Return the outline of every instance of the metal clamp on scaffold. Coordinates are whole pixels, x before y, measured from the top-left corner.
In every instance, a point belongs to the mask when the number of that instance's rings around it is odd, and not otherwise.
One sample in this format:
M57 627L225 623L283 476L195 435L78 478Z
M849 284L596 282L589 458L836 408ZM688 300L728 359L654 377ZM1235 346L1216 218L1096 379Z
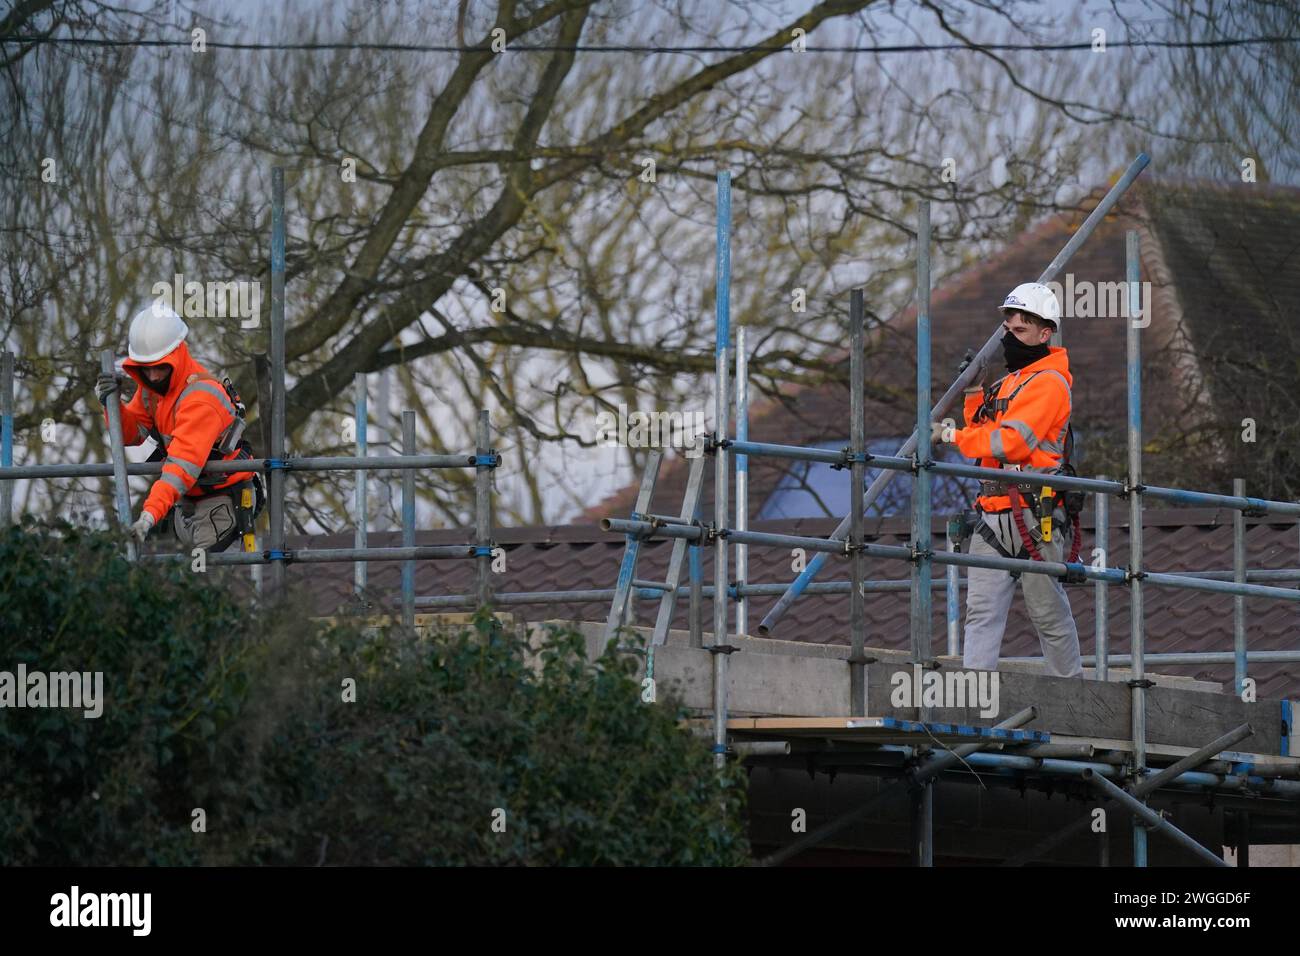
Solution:
M291 550L267 550L262 552L263 560L272 561L277 561L292 562L295 553Z
M1145 678L1134 678L1125 682L1127 687L1134 688L1141 688L1145 689L1156 686L1155 682Z
M1244 517L1266 517L1268 514L1267 508L1257 499L1246 498L1247 500L1256 503L1240 510Z
M291 459L284 459L268 458L264 460L264 466L267 471L282 470L286 471L292 469Z
M493 450L489 450L489 452L483 455L476 454L469 456L471 465L475 467L481 467L496 468L502 463L502 457Z
M935 553L932 549L923 549L919 550L914 547L909 549L910 555L908 559L910 563L918 563L922 560L932 560Z
M1147 486L1141 483L1135 484L1131 484L1126 481L1121 492L1116 496L1127 500L1134 491L1140 494L1146 491Z
M1149 573L1142 571L1134 571L1130 568L1125 570L1125 582L1130 583L1135 580L1140 581L1146 578Z
M719 448L725 449L731 446L735 441L729 438L717 439L717 433L710 433L705 437L704 448L705 454L711 454L716 452Z
M473 553L473 557L492 557L496 546L495 541L486 546L480 545L474 546Z
M650 525L650 529L645 531L629 532L635 537L645 540L652 538L660 529L671 527L679 527L683 526L697 528L704 532L701 536L701 542L708 532L706 527L697 519L689 521L681 520L651 513L634 512L630 516L630 520ZM691 541L692 546L697 542Z
M869 464L874 457L868 452L863 452L859 454L855 454L850 447L843 447L841 451L842 458L840 462L828 464L832 470L843 470L850 467L854 464L860 462L864 464Z
M1063 579L1065 584L1082 584L1087 582L1086 570L1086 566L1080 563L1070 563L1066 562L1066 573Z

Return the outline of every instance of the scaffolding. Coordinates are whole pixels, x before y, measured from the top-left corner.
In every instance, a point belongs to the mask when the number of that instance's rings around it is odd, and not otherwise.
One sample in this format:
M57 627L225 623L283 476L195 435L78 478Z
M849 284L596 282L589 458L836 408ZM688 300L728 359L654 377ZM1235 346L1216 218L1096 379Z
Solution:
M935 475L996 481L1006 479L1004 470L934 461L931 450L931 423L941 419L1000 344L1001 323L938 401L931 407L930 205L920 202L916 229L916 429L894 456L869 454L866 450L863 290L850 291L850 445L840 451L748 441L748 390L737 388L736 438L728 437L730 176L724 171L717 178L718 223L715 428L705 451L716 460L713 522L677 520L649 513L649 496L644 481L635 511L627 518L602 519L602 529L626 535L627 545L614 600L611 625L635 584L635 567L640 544L655 536L714 547L716 586L704 591L713 600L714 632L707 648L715 656L712 724L715 754L719 763L735 752L727 748L729 728L752 748L795 738L806 728L779 721L765 729L728 720L726 660L737 648L727 642L729 601L736 601L738 634L744 634L743 600L751 595L781 593L758 628L766 636L799 596L809 593L849 593L850 713L866 719L865 593L898 588L910 592L910 660L918 666L932 666L931 606L934 587L944 587L948 654L958 654L958 578L961 566L1045 575L1076 585L1094 581L1098 613L1095 664L1099 680L1108 680L1108 667L1125 662L1130 667L1132 756L1125 774L1127 790L1109 779L1121 775L1114 765L1038 754L979 753L994 739L935 752L923 745L902 750L910 752L904 775L913 800L914 858L919 865L933 865L933 781L958 762L1014 774L1058 775L1080 780L1134 813L1133 852L1135 865L1146 866L1148 830L1163 833L1211 864L1227 865L1216 855L1146 807L1145 798L1159 788L1191 787L1226 793L1249 791L1300 800L1300 784L1236 761L1212 774L1198 769L1253 732L1248 724L1238 728L1152 775L1146 750L1146 663L1234 663L1234 691L1246 688L1248 662L1300 660L1300 651L1248 653L1245 639L1245 601L1248 597L1300 602L1300 591L1272 584L1300 581L1300 568L1251 573L1245 567L1244 516L1300 517L1300 503L1248 497L1239 478L1231 495L1184 490L1142 483L1141 345L1138 325L1130 319L1126 339L1128 471L1124 481L1018 472L1017 481L1034 486L1091 493L1097 503L1099 546L1107 543L1108 497L1117 495L1130 505L1130 562L1126 567L965 554L932 549L930 478ZM828 538L748 531L745 477L749 455L825 464L850 471L852 502L864 484L867 464L880 469L880 474ZM1145 568L1141 551L1144 500L1233 509L1234 569L1170 574ZM1144 587L1202 590L1235 596L1232 652L1147 655L1144 646ZM815 555L790 585L751 585L740 561L735 583L727 584L726 546L800 548ZM874 544L864 540L863 515L897 473L908 473L914 482L908 546ZM1036 281L1051 282L1150 162L1146 154L1138 155ZM1131 654L1110 656L1105 612L1108 586L1126 586L1130 594ZM761 861L782 862L862 819L876 801L860 806ZM1136 230L1126 231L1125 265L1129 317L1140 316L1140 246ZM905 581L864 581L863 556L908 562L910 578ZM850 580L816 585L813 580L831 555L849 559ZM1008 862L1018 866L1048 851L1081 829L1086 819ZM736 527L729 527L726 487L733 456L737 481ZM1020 727L1034 718L1033 708L1021 712L996 728ZM927 724L925 707L917 734L921 739L947 727ZM678 586L674 564L665 583L665 602ZM738 381L747 367L742 345L735 357ZM866 729L855 720L832 722L841 731ZM663 643L667 631L656 626L650 648ZM944 581L932 581L932 570L939 563L947 572ZM700 632L699 610L693 605L691 635ZM882 744L874 749L882 754L899 748Z
M893 456L867 452L865 398L865 309L862 289L850 290L849 313L851 415L849 445L841 451L749 441L748 343L742 326L732 342L730 318L730 176L723 170L717 178L714 431L690 466L682 508L673 516L649 510L664 453L652 450L631 516L601 519L602 529L625 535L625 548L615 585L605 589L493 593L491 560L497 551L491 520L492 476L502 457L492 448L489 412L478 412L475 450L461 454L418 455L414 411L402 411L401 455L374 457L368 451L367 375L354 377L355 456L293 458L286 454L285 263L286 222L284 169L272 173L272 211L269 397L266 457L205 464L202 474L254 471L269 476L267 548L205 557L213 565L269 566L272 595L284 586L287 564L351 561L356 598L364 603L369 561L401 561L401 620L413 627L416 609L609 602L604 634L610 640L636 619L635 598L660 601L645 665L652 672L655 647L665 644L679 593L688 593L690 646L709 651L712 661L711 737L716 762L792 753L790 741L753 738L728 717L729 610L735 604L735 635L748 636L748 598L781 595L758 627L762 636L805 594L850 594L848 676L851 714L867 721L866 594L906 590L910 597L909 659L920 667L933 664L931 613L934 589L944 590L947 653L959 654L960 568L975 567L1051 576L1072 584L1093 582L1097 613L1096 656L1086 659L1106 681L1110 666L1130 666L1132 761L1024 737L1017 752L986 752L1035 718L1032 706L992 727L954 728L927 720L846 729L887 731L905 742L870 745L885 763L902 759L902 767L865 764L869 772L892 773L904 783L880 792L911 791L917 863L933 864L934 782L959 763L999 774L1071 777L1133 811L1134 863L1145 866L1148 826L1210 861L1224 862L1146 807L1146 797L1160 788L1300 800L1300 782L1225 755L1227 748L1252 734L1246 724L1155 772L1147 766L1146 663L1234 663L1236 692L1244 688L1249 662L1300 661L1300 651L1248 652L1245 637L1245 598L1300 601L1300 591L1273 585L1300 581L1300 569L1249 571L1245 568L1244 516L1300 517L1300 503L1249 498L1238 480L1231 496L1143 484L1139 329L1130 320L1127 332L1128 472L1124 480L1018 473L1022 483L1091 493L1096 503L1098 545L1106 551L1110 496L1127 500L1130 518L1130 560L1127 568L973 555L932 546L930 485L933 475L994 480L1006 477L1002 471L932 459L930 429L980 371L1000 342L1001 324L936 403L931 406L930 205L919 204L916 234L917 306L916 430ZM832 534L824 538L748 530L748 458L752 456L828 464L848 471L855 499L870 465L881 472ZM1146 498L1178 504L1215 506L1234 510L1234 569L1172 574L1145 568L1142 553L1142 509ZM130 525L128 476L161 474L162 463L127 463L115 395L107 402L111 459L109 463L13 465L14 355L0 354L0 528L13 520L13 483L20 478L110 477L118 525ZM1234 595L1233 651L1147 655L1144 647L1143 590L1152 585ZM285 543L285 479L288 472L354 472L355 547L287 550ZM462 545L416 546L415 471L443 467L475 470L473 539ZM908 546L869 543L863 516L896 474L908 473L914 483ZM377 470L401 472L401 547L369 547L367 538L368 473ZM449 558L475 561L475 587L471 594L415 595L415 562ZM1150 162L1143 153L1125 171L1039 277L1050 283ZM748 547L803 548L814 557L790 584L748 581ZM1105 610L1110 586L1126 586L1130 593L1131 654L1110 655ZM666 581L647 581L635 576L641 546L654 536L673 540ZM870 812L874 799L761 861L776 864L846 828ZM1136 231L1127 232L1125 262L1131 315L1138 314L1139 243ZM867 556L908 563L907 579L865 580ZM714 466L714 521L702 523L699 509L707 458ZM1027 863L1083 828L1083 819L1007 863ZM848 558L849 581L814 582L830 556ZM703 585L702 550L714 549L714 584ZM179 560L188 554L139 554L128 544L131 560ZM735 361L735 437L730 437L731 355ZM728 527L728 490L734 474L736 527ZM729 546L736 546L736 581L728 580ZM711 600L714 628L705 642L704 612ZM100 367L111 372L114 355L105 349ZM916 742L941 738L948 743L939 750Z

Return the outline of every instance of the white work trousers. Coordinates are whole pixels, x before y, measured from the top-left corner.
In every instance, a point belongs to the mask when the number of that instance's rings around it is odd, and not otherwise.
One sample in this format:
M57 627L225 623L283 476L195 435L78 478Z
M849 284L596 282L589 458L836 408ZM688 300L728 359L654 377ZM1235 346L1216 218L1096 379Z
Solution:
M1016 583L1009 572L972 567L967 569L968 578L963 663L966 668L992 670L997 668L1007 618ZM1078 635L1069 602L1059 579L1047 575L1024 573L1019 576L1027 613L1038 634L1048 675L1081 678L1082 670ZM1011 513L976 517L994 529L1005 550L1019 558L1028 558ZM1062 561L1069 541L1068 528L1058 524L1049 544L1040 540L1032 513L1025 509L1026 528L1031 531L1040 554L1047 561ZM980 536L977 529L970 540L969 552L973 555L1000 556L996 550Z

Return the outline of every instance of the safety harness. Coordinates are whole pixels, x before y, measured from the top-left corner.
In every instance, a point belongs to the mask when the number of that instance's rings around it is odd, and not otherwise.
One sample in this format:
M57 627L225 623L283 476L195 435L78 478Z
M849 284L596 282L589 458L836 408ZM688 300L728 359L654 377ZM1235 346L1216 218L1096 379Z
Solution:
M980 495L988 497L1007 495L1014 524L1031 560L1044 561L1023 518L1023 512L1027 507L1038 521L1043 541L1050 541L1054 514L1059 501L1071 525L1072 545L1067 563L1076 564L1081 546L1081 527L1080 516L1083 505L1083 494L1076 491L1054 492L1050 486L1045 486L1035 495L1033 486L989 480L980 482ZM972 418L974 423L994 422L1005 413L1020 391L1039 374L1042 370L1031 374L1005 398L998 398L997 394L1005 377L984 388L983 402ZM1017 557L1006 550L994 530L979 516L973 523L980 536L1001 555L1008 558ZM1073 477L1076 473L1070 462L1074 445L1072 427L1068 422L1060 466L1051 473ZM977 503L973 510L982 516L982 510ZM1022 489L1029 499L1022 499Z
M246 409L234 384L228 376L220 380L211 375L200 373L193 373L186 378L185 387L202 380L219 384L227 395L236 414L232 423L218 435L208 455L208 460L222 460L233 451L239 451L234 460L252 457L251 447L242 437L245 427ZM166 459L170 436L163 436L157 428L151 394L146 391L141 399L152 421L147 431L158 445L147 460L152 462ZM228 474L200 474L195 483L200 489L211 490L227 478Z
M255 550L254 523L265 505L266 495L262 474L254 471L252 478L223 487L216 487L229 477L228 473L200 474L193 484L201 491L198 496L185 495L177 506L184 510L186 501L193 502L198 498L221 496L230 499L235 518L235 527L232 534L242 539L243 549L250 552ZM252 447L242 438L246 423L246 408L234 384L228 376L220 380L209 374L196 372L187 377L184 389L199 381L208 381L221 385L235 413L233 421L216 437L206 461L253 459ZM155 401L147 388L141 398L151 422L147 433L157 444L147 460L153 462L165 460L168 456L167 446L171 443L171 436L164 436L156 426ZM170 511L160 523L164 527L172 522L174 515ZM214 549L219 552L229 545L227 540ZM233 452L238 452L230 459L225 458Z

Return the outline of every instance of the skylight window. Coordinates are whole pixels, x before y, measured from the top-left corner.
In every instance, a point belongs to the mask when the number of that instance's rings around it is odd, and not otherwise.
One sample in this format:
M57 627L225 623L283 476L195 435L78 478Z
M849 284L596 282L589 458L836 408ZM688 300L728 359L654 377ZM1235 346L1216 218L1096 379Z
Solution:
M849 513L851 475L848 469L835 470L829 464L795 461L757 515L757 520L770 519L819 517L842 517ZM936 516L952 514L968 506L976 497L978 481L934 475L932 486L932 507ZM912 480L900 474L888 485L866 513L870 516L905 516L910 513ZM868 439L868 451L873 454L894 455L906 440L907 436ZM952 447L935 445L935 460L970 463ZM849 444L847 439L820 443L814 447L839 451ZM863 492L875 478L881 469L868 467Z

